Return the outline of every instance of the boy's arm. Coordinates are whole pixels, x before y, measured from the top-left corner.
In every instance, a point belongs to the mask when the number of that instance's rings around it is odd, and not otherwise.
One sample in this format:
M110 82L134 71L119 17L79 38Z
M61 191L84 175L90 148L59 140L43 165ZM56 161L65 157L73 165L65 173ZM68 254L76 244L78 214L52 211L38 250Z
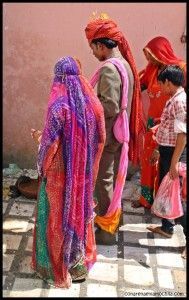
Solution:
M171 162L170 171L169 169L170 178L173 179L177 178L179 176L178 173L178 169L177 164L184 149L186 144L186 133L182 132L177 134L177 138L176 143Z

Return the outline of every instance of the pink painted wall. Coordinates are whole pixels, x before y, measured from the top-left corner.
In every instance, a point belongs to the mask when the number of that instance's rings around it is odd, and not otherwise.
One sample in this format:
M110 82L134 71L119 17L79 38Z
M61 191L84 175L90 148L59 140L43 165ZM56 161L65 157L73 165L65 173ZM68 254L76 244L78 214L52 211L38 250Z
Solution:
M186 52L185 45L180 42L180 38L185 28L186 20L186 3L23 3L3 3L3 76L4 80L3 93L4 97L3 102L3 146L4 164L15 162L21 167L35 167L37 148L30 136L30 127L42 129L50 89L53 76L53 68L56 61L61 57L66 55L77 56L80 60L82 64L84 74L89 78L99 63L92 55L85 37L84 30L91 14L93 11L106 12L118 23L120 28L129 42L139 70L144 67L146 63L142 50L143 46L152 38L158 35L162 35L168 38L171 42L176 54L185 59Z

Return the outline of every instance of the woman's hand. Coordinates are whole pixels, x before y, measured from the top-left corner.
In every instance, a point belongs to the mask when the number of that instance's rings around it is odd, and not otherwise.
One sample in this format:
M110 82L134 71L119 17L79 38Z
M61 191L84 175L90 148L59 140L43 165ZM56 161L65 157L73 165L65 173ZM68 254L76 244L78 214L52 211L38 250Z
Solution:
M31 131L31 137L36 141L34 142L40 143L42 134L42 131L38 130L36 130L32 128Z
M158 150L156 149L155 148L150 159L150 163L153 165L155 165L156 164L158 160L160 155Z

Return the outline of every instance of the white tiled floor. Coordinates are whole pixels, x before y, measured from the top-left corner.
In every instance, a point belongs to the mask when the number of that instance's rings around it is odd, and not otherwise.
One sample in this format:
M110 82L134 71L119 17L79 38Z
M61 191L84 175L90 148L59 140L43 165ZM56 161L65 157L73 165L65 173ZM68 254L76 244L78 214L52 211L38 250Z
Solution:
M149 224L161 224L161 219L150 215L150 212L141 208L135 209L131 207L131 202L123 199L124 211L124 224L119 229L119 242L118 239L118 233L116 233L118 245L110 246L97 246L97 261L89 273L88 279L82 283L73 284L69 289L57 288L49 287L44 289L42 280L38 278L28 278L33 272L30 266L31 262L32 242L33 238L30 235L34 226L32 217L36 203L35 201L26 203L27 199L20 196L14 200L11 210L11 216L6 217L3 226L4 231L3 244L4 253L3 258L4 270L3 275L3 282L7 276L6 283L9 285L3 287L8 289L2 292L4 297L35 297L39 298L44 297L73 297L77 298L82 297L117 297L121 295L124 297L155 297L154 292L159 292L166 289L173 293L177 290L182 296L186 289L186 262L181 257L177 248L185 244L184 236L180 225L175 226L175 233L171 239L166 239L160 236L150 233L146 228ZM16 274L8 273L14 258L21 255L15 256L16 251L23 251L22 259L19 262L19 267ZM11 290L12 284L10 279L14 280L14 275L16 276L12 292ZM124 251L123 260L117 257ZM132 187L132 182L129 186L137 191L138 187ZM4 207L6 208L8 204L8 199ZM19 220L19 216L26 217ZM146 223L147 217L150 223ZM23 244L21 239L23 234ZM26 249L21 249L23 245ZM25 250L31 252L24 252ZM125 244L122 243L123 239Z
M10 293L10 297L31 297L32 295L32 299L34 297L40 297L41 293L42 285L42 280L38 279L32 279L16 278L12 291Z
M25 250L28 251L32 251L33 241L33 237L29 237L28 240L28 242Z
M136 285L147 286L151 286L153 283L154 285L154 280L152 270L151 268L147 268L142 266L124 265L124 279L128 282ZM127 284L126 285L127 287Z
M28 225L28 221L23 220L19 220L15 218L7 218L3 223L3 229L5 230L9 230L13 232L26 232L27 230Z
M103 259L104 261L108 260L112 260L114 261L118 260L117 255L117 245L107 246L105 247L101 245L97 245L97 259Z
M180 253L177 254L177 253L166 252L166 250L157 250L157 255L156 253L157 261L158 266L177 267L182 268L184 267L182 258L181 257Z
M131 243L139 243L140 239L147 239L147 233L143 232L126 231L125 231L124 234L124 242Z
M131 205L131 201L129 201L123 200L123 210L127 212L131 212L136 213L144 214L144 208L142 207L137 208L133 208Z
M174 276L177 281L182 283L185 282L186 282L186 272L183 270L173 270L173 272Z
M4 202L3 203L3 215L5 213L8 203Z
M5 245L5 248L8 249L18 249L20 242L22 238L22 236L20 235L14 235L4 234L3 237L3 245Z
M118 266L115 264L107 263L101 262L103 263L96 262L93 267L89 273L89 277L90 279L94 279L98 281L116 282L118 279Z
M135 225L139 224L144 223L144 219L143 216L138 216L136 215L134 219L132 215L127 215L126 213L123 217L123 224L135 224Z
M158 280L160 288L163 288L174 289L174 287L171 271L172 270L160 268L157 268Z
M68 289L57 288L53 288L51 287L48 294L48 297L62 297L60 298L69 297L74 297L78 298L79 297L80 289L80 284L72 284L72 286Z
M126 246L124 248L124 262L135 262L137 264L143 263L147 265L150 265L150 260L149 255L148 248L139 248Z
M14 259L14 255L10 254L3 254L3 271L9 271L10 268L13 260Z
M116 286L101 284L88 284L87 291L87 296L90 297L108 297L117 297L117 293Z
M146 224L144 223L132 223L130 224L124 223L124 225L120 226L119 231L126 231L141 232L149 232L146 228Z
M174 235L170 238L154 238L154 242L156 246L172 247L178 247L183 246L185 245L184 241L180 241L177 235L173 234Z
M13 215L28 216L32 216L35 206L31 204L26 204L18 202L17 202L13 204L9 213L9 215Z
M26 256L21 260L19 268L19 272L24 273L34 273L33 269L32 271L30 264L31 266L31 256Z

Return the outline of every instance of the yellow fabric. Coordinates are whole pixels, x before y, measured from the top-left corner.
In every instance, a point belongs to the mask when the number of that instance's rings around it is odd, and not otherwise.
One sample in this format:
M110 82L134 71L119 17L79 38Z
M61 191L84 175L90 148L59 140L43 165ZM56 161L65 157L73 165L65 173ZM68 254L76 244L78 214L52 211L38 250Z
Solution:
M94 220L97 225L102 229L113 234L114 234L119 224L120 217L121 213L121 209L119 207L112 215L106 216L96 216Z

